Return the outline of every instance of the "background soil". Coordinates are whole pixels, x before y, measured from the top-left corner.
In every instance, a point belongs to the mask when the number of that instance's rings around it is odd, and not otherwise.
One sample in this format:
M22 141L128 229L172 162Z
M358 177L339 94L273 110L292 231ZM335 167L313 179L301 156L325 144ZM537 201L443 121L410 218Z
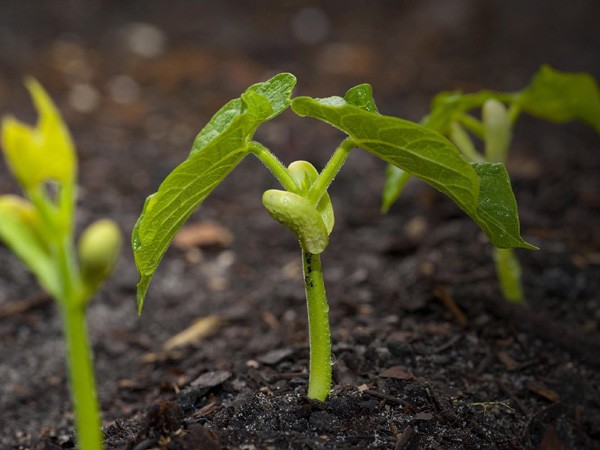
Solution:
M355 151L331 188L337 224L323 261L331 308L335 388L330 400L322 405L306 400L307 336L299 253L292 235L267 216L260 202L261 192L276 185L257 160L247 158L192 218L190 225L218 224L217 241L201 248L170 249L156 274L141 318L135 312L136 273L130 249L125 247L116 274L90 306L89 317L107 445L110 449L295 448L502 448L581 449L600 448L599 338L600 293L600 138L580 123L558 126L523 117L517 128L509 166L519 204L524 237L542 250L521 253L529 308L513 308L500 301L488 246L480 231L447 199L415 181L386 217L378 212L384 164L363 152ZM195 134L224 102L239 95L248 85L288 70L300 79L295 95L330 96L362 82L371 82L381 112L416 120L426 113L431 97L440 90L521 89L543 62L566 71L588 71L600 79L600 3L593 0L549 1L488 0L343 2L147 1L71 1L7 2L0 16L0 110L33 122L35 116L21 79L28 73L39 79L60 106L77 142L80 159L79 229L101 217L114 218L128 236L145 198L187 154ZM2 246L0 260L0 447L10 449L74 447L59 312L20 263ZM286 162L304 158L321 167L342 137L334 130L289 112L261 129L258 137ZM167 351L163 343L202 318L208 337ZM2 165L0 193L18 192ZM442 300L454 300L466 317L460 318Z

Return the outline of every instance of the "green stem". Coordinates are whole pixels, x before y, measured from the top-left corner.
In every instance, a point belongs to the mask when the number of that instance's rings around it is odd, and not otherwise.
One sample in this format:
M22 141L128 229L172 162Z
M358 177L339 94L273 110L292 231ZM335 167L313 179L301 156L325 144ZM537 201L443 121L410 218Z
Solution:
M350 138L346 138L338 147L335 151L325 167L315 181L308 195L308 199L313 205L317 205L323 195L326 191L346 160L350 152L356 145L354 141Z
M493 255L495 263L497 276L503 297L507 300L514 303L524 303L524 297L521 279L521 267L516 254L512 248L503 249L494 247L494 253Z
M71 236L67 236L59 245L56 250L56 258L61 280L61 296L58 298L63 318L63 325L67 347L67 359L70 376L70 386L76 426L78 443L81 450L103 450L103 443L99 406L96 393L96 387L94 369L87 331L85 314L87 301L90 293L83 285L76 262L71 242Z
M485 139L485 132L484 125L478 120L472 116L466 113L461 114L458 120L465 128L471 132L476 136L481 139Z
M511 102L508 111L509 118L512 124L514 125L520 115L521 111L521 107L518 103L514 102Z
M268 148L257 142L252 142L250 145L250 150L272 173L287 191L299 194L300 190L296 183L289 173L287 169Z
M326 296L321 265L320 256L303 250L302 255L308 313L310 352L310 360L308 398L324 401L330 393L332 379L330 326L329 325L329 308Z
M61 307L62 312L67 348L68 365L70 374L70 383L72 400L74 409L77 432L78 447L82 450L102 450L103 435L102 435L98 401L96 396L95 379L91 353L87 333L85 318L85 307L78 305L71 306Z
M476 150L475 146L472 141L468 134L460 124L455 122L450 125L450 132L449 136L452 142L456 145L460 152L470 160L476 162L483 162L484 160L483 156Z

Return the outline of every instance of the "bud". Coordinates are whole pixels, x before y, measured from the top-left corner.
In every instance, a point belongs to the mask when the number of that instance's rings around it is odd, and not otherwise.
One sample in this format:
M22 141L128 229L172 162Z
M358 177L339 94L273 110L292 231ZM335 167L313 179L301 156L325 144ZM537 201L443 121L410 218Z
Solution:
M88 227L83 233L79 241L78 249L81 274L83 282L91 288L95 288L102 282L108 278L114 267L118 258L122 241L121 232L115 222L107 219L103 219L95 222Z
M291 163L288 167L288 171L300 189L304 196L308 195L309 191L319 175L318 171L310 162L299 160ZM320 215L327 228L328 234L330 234L333 228L335 220L334 217L334 213L329 194L325 192L316 206L316 210Z
M291 163L288 167L288 171L302 192L306 194L310 189L310 188L319 175L317 170L311 163L302 160L298 160Z
M266 191L263 195L263 204L273 218L287 227L295 234L299 241L302 248L311 253L318 254L324 251L328 244L328 231L321 215L310 203L307 199L291 192L271 189Z
M512 124L507 110L503 103L495 99L489 99L484 104L482 110L482 116L485 132L485 152L487 160L491 162L503 162L505 161L512 136L511 128Z

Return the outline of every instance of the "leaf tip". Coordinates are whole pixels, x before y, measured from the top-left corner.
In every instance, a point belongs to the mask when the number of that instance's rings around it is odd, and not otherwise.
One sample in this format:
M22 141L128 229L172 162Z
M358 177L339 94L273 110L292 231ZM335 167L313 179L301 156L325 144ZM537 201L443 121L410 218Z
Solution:
M136 299L137 307L137 311L138 315L141 315L144 304L145 298L151 277L143 274L141 274L140 279L137 285Z

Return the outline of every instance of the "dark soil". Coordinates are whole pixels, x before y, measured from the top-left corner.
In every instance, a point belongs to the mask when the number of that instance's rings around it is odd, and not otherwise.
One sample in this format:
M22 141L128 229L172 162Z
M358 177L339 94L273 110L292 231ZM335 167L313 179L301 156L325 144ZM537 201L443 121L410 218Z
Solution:
M116 274L88 309L107 449L324 449L328 448L527 449L600 449L600 150L600 138L582 124L552 125L524 117L517 128L509 166L519 204L524 237L541 248L536 252L521 252L528 307L518 307L501 301L488 246L481 232L450 201L419 182L412 183L387 217L378 213L384 164L356 149L331 188L337 223L323 261L331 308L335 388L323 404L306 399L308 354L306 321L299 251L292 235L267 216L260 202L261 192L276 185L257 160L247 158L191 219L190 225L218 224L234 236L231 243L222 229L206 246L169 250L153 281L143 316L135 315L136 274L130 249L125 247ZM587 71L600 78L599 1L381 1L377 2L107 1L45 1L4 4L0 18L0 103L2 111L33 121L34 114L20 80L28 73L40 79L60 106L77 142L80 157L79 228L100 217L113 217L129 235L145 198L187 153L195 133L224 102L248 86L282 70L298 75L297 94L320 96L339 94L361 81L372 83L381 112L417 120L426 112L430 98L441 89L520 89L543 62L569 71ZM2 246L0 256L0 441L1 449L65 449L75 447L58 310L18 261ZM334 130L288 113L261 129L259 138L286 162L306 158L321 167L342 137ZM166 348L164 343L194 323L205 335L180 347ZM3 165L0 192L18 192ZM309 35L299 36L292 31L295 24L314 24ZM300 13L307 2L317 10ZM139 36L146 47L134 47Z

